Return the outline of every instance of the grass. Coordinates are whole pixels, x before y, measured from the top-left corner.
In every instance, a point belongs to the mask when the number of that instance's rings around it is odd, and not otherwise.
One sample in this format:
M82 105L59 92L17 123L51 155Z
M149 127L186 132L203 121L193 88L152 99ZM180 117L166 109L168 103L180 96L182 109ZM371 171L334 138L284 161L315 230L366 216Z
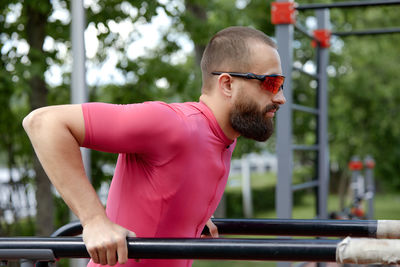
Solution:
M375 196L374 207L374 219L400 219L400 194L389 193L391 194L382 193ZM276 266L276 262L252 261L221 261L195 260L192 267L242 267L246 266L255 267L261 266L268 267ZM315 202L314 197L310 194L305 196L301 204L294 205L293 210L293 218L302 219L314 218ZM335 195L330 195L328 198L328 211L337 211L339 208L339 198ZM275 211L268 211L256 215L257 218L276 218L276 214Z

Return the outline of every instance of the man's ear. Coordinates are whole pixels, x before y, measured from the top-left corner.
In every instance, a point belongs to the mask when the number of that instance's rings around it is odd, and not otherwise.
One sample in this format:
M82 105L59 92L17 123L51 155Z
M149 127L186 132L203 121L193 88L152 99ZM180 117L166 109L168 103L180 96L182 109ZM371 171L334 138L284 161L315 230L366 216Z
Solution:
M226 73L222 73L218 78L218 83L220 92L224 95L223 96L230 98L231 96L232 98L232 83L233 81L232 76Z

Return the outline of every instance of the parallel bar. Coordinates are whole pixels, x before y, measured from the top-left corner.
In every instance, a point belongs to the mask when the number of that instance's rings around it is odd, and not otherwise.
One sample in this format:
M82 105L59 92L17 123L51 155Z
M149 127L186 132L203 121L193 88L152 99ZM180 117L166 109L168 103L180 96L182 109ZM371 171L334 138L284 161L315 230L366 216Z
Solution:
M346 8L365 7L378 6L395 5L399 5L400 1L398 0L386 0L384 1L357 1L341 2L326 4L305 4L297 6L296 9L299 10L322 9L327 8Z
M316 40L317 41L313 35L309 33L305 27L298 23L297 23L293 26L295 26L295 30L296 29L300 32L304 34L306 36L312 40Z
M320 114L319 113L318 109L304 106L296 104L293 104L292 107L293 110L301 111L314 114L316 115Z
M317 151L318 149L318 145L292 145L292 149L294 150L305 151Z
M400 221L352 220L325 220L303 219L229 219L213 218L212 220L216 225L220 234L225 235L263 235L286 236L301 236L340 237L349 236L354 237L387 238L400 238L400 233L395 236L391 236L395 232L399 232L400 226ZM79 222L73 222L62 227L54 232L61 236L74 235L79 235L82 231L82 227ZM378 221L379 223L381 236L377 237ZM203 234L209 233L207 227L203 230Z
M315 79L318 79L318 76L317 75L306 71L301 68L294 66L293 65L293 69L299 71L304 74L309 76Z
M376 238L378 221L374 220L324 220L302 219L215 219L211 219L216 225L220 234L225 235L261 235L284 236L300 236L341 237L348 236L355 237L363 237Z
M335 262L336 254L336 248L340 240L307 240L247 239L158 239L130 238L128 244L128 258L151 259L215 259L248 260L285 261L324 261ZM0 238L0 251L5 249L10 250L21 251L20 258L26 258L32 256L25 254L27 249L46 250L52 250L56 258L88 258L89 256L81 238Z
M332 262L358 264L400 264L400 240L381 240L364 238L354 239L348 237L343 240L327 240L315 239L311 240L297 239L176 239L128 238L128 257L135 259L218 259L241 260L287 261ZM88 258L89 256L85 246L81 238L73 238L0 238L0 261L9 259L8 253L12 254L12 259L18 258L28 260L42 258L39 254L52 260L53 254L56 259L63 258Z
M305 189L312 188L318 186L319 182L318 180L313 180L315 181L311 181L299 184L296 184L292 186L292 191L297 191Z
M400 33L400 28L388 28L386 29L373 29L357 31L339 32L332 32L332 35L341 36L339 37L356 36L372 35L389 34Z

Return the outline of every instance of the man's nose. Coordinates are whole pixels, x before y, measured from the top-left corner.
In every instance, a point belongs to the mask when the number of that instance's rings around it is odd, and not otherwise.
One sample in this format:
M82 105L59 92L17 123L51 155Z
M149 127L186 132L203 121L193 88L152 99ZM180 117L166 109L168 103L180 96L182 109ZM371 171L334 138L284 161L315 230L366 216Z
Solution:
M277 104L282 105L286 103L286 99L283 93L283 90L281 90L273 97L272 101Z

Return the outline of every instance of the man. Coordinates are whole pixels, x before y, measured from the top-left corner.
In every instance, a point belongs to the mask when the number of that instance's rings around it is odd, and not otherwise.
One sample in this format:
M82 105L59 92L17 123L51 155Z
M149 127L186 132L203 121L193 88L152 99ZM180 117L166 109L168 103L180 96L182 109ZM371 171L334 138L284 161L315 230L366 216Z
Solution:
M229 171L230 161L236 138L240 135L260 141L266 141L273 132L272 121L275 113L285 101L282 90L283 80L280 59L274 42L264 34L254 29L243 27L230 27L219 32L211 40L205 50L201 64L203 83L200 101L195 103L174 103L150 102L128 105L115 105L100 103L46 107L34 111L24 119L23 125L48 176L67 204L78 217L83 225L83 240L92 259L90 266L97 264L110 265L127 263L131 266L190 266L192 261L180 260L142 260L138 262L127 259L126 237L200 237L203 228L207 223L214 237L218 236L215 225L209 220L217 206L225 187ZM79 148L81 146L113 153L120 153L109 193L106 212L85 174Z

